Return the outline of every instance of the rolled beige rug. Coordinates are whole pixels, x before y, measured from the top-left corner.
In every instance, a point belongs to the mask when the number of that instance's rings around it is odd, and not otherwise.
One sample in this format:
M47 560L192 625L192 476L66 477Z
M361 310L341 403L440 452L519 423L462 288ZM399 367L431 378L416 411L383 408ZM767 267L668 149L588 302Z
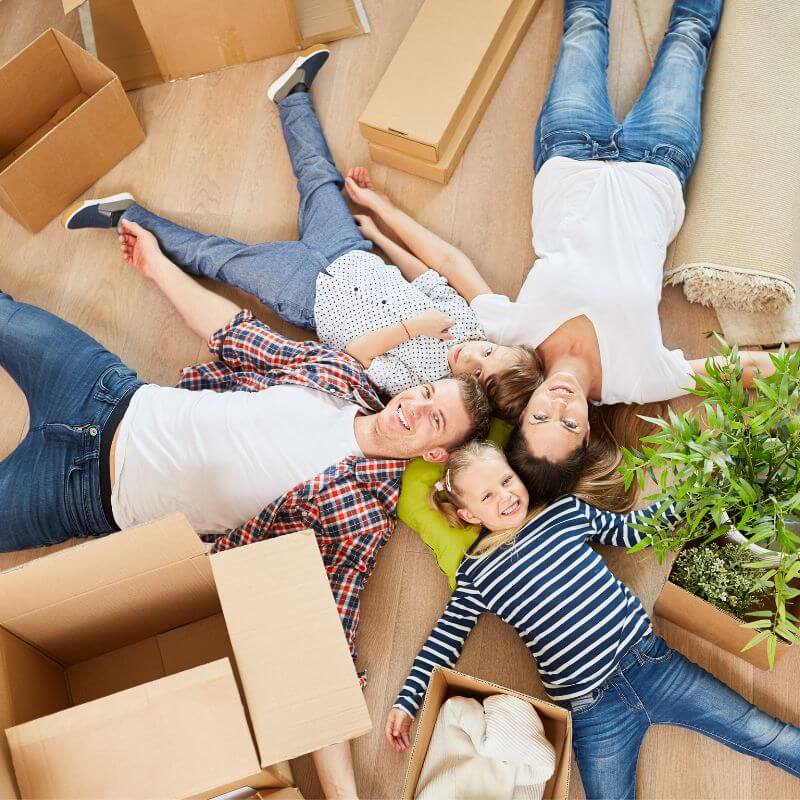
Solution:
M687 218L677 238L667 276L671 283L683 283L687 299L726 310L776 313L788 308L795 298L800 264L800 0L726 0L722 21L713 52L703 100L703 142L697 166L687 187Z

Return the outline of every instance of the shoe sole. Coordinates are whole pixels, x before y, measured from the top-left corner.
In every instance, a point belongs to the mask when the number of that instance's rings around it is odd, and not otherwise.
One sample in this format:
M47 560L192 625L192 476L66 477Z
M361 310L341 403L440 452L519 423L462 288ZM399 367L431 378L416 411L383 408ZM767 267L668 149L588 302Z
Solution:
M134 197L129 192L124 192L102 198L85 201L78 201L68 208L61 216L61 222L64 228L69 229L69 224L76 214L84 209L93 205L101 205L126 200L134 201Z
M319 52L326 52L330 56L330 51L328 47L324 45L314 45L302 51L298 55L298 56L286 70L276 79L270 85L267 91L267 95L270 101L277 102L275 98L279 91L292 76L296 72L298 71L309 57Z

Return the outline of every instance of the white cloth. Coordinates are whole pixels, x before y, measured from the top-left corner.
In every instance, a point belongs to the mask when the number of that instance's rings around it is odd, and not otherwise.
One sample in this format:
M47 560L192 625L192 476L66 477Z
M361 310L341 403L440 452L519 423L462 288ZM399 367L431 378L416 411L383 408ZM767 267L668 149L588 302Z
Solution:
M345 349L350 342L364 334L408 319L430 309L436 309L449 315L456 323L450 331L454 338L446 341L426 336L416 337L373 359L368 371L371 381L380 389L391 396L411 387L448 376L450 372L447 357L449 348L465 341L486 338L475 314L464 299L435 270L429 270L411 282L407 281L397 267L385 264L377 255L362 251L352 251L337 259L316 278L315 322L320 340L333 347Z
M291 385L276 386L257 392L236 392L194 391L148 384L136 391L120 424L115 456L115 483L112 493L112 512L120 528L145 523L177 511L184 512L197 532L221 532L241 525L291 488L312 478L350 455L361 456L354 432L354 419L359 407L313 389Z
M545 736L542 722L533 706L519 698L509 695L494 695L484 699L483 704L474 699L463 697L451 697L441 707L417 786L415 798L421 800L542 800L545 785L554 772L556 764L554 749Z
M680 181L670 169L652 164L574 160L556 156L546 161L534 182L532 224L535 234L535 249L538 256L515 302L495 293L478 297L471 303L490 340L504 345L525 344L537 347L566 321L584 314L594 325L602 363L602 403L641 403L664 400L684 394L686 388L693 385L691 368L680 350L668 350L663 343L658 309L661 293L666 248L681 227L685 211Z

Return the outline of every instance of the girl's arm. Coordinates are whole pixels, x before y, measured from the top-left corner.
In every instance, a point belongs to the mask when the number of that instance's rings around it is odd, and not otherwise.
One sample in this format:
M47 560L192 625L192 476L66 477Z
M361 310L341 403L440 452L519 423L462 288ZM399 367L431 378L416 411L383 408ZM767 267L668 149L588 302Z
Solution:
M428 266L380 231L373 219L367 215L353 215L356 222L360 229L363 236L377 245L386 255L392 263L398 267L406 280L410 282L428 271Z
M351 200L369 209L391 230L395 233L416 256L430 268L439 272L466 301L470 302L479 295L492 293L490 288L467 256L457 248L430 231L396 207L385 194L374 189L367 169L362 167L351 169L346 179L346 189Z
M589 539L604 544L623 547L631 547L646 537L646 534L632 527L636 523L655 517L662 520L665 525L672 526L680 520L674 510L674 506L661 501L653 504L645 508L632 511L625 515L607 511L603 511L579 500L590 526Z
M745 388L751 388L756 374L763 378L772 375L776 370L768 352L762 351L740 351L739 355L744 374L743 381ZM708 373L706 369L706 359L696 359L688 361L695 376L707 377ZM724 367L730 363L726 356L718 355L710 359L717 366Z
M435 309L431 309L407 320L366 333L348 343L345 351L355 358L368 370L374 358L387 352L412 338L419 336L429 336L442 340L454 339L449 330L455 323L448 315Z
M480 614L486 611L479 593L461 580L459 575L459 583L446 608L444 613L434 628L414 661L411 671L396 699L394 707L402 710L411 718L415 715L421 704L428 686L434 667L452 668L458 660L467 637L475 625ZM387 737L389 733L387 725Z

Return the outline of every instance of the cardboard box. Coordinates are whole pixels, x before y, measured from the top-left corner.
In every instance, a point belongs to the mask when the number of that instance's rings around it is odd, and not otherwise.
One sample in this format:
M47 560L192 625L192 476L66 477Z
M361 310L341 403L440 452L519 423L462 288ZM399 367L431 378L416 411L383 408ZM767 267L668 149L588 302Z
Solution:
M113 72L61 33L50 29L0 68L0 206L32 232L38 231L144 140L144 133L118 78Z
M369 143L372 160L442 183L449 180L540 5L542 0L497 0L487 3L477 0L426 0L381 80L359 121L362 134Z
M0 573L0 723L9 740L0 742L0 796L34 798L211 798L246 786L255 790L284 788L294 783L285 760L369 732L371 724L313 532L299 532L210 556L182 514L156 522L66 549Z
M62 0L65 14L79 7L85 43L92 42L100 59L117 73L128 90L204 73L230 66L300 49L319 42L327 42L368 32L369 26L361 0Z
M753 637L758 631L742 627L742 621L730 614L683 589L667 579L654 606L655 613L663 618L735 655L762 670L769 670L769 665L765 641L744 652L740 651ZM789 651L790 645L779 640L775 656L775 663ZM793 608L794 614L800 614L800 601Z
M488 681L478 679L457 671L436 667L433 672L419 717L401 797L405 800L413 799L439 712L445 700L453 696L468 696L481 700L486 697L497 694L512 695L532 704L542 719L546 736L555 749L556 770L544 789L544 800L564 800L568 797L572 757L572 726L570 712L555 704L508 689Z

